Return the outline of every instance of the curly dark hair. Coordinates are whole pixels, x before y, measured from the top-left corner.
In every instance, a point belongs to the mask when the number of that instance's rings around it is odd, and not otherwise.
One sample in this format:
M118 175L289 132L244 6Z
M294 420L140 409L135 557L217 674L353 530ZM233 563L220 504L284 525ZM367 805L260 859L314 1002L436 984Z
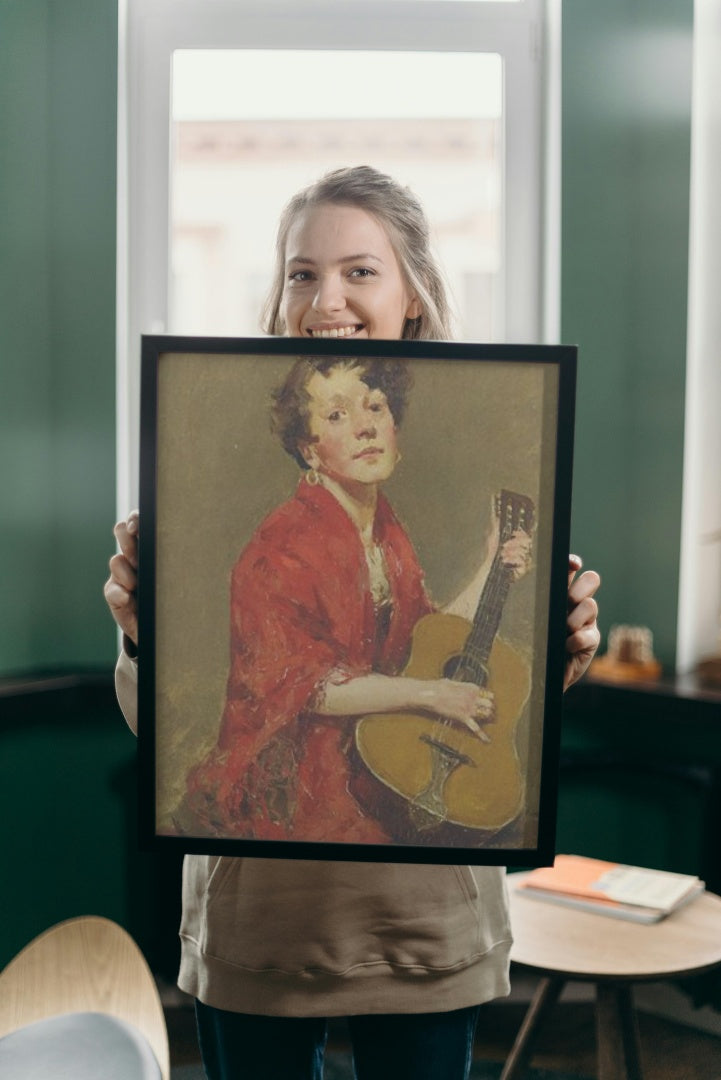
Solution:
M309 468L299 447L310 439L309 420L311 399L307 389L310 379L316 374L327 376L336 368L359 369L361 381L371 389L379 389L385 396L396 426L400 426L404 415L412 382L410 366L405 361L379 358L366 359L330 356L326 357L309 356L297 359L282 384L272 392L271 429L278 437L284 449L304 470Z

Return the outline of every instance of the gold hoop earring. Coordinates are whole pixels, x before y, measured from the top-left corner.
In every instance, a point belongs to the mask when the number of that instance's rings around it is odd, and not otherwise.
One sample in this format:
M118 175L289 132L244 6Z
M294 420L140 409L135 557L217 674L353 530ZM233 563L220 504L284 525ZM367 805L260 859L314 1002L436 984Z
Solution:
M401 450L397 450L395 461L395 464L398 464L402 459L402 455L400 451Z
M305 472L304 476L306 483L310 486L317 486L321 480L320 475L315 468L310 467Z

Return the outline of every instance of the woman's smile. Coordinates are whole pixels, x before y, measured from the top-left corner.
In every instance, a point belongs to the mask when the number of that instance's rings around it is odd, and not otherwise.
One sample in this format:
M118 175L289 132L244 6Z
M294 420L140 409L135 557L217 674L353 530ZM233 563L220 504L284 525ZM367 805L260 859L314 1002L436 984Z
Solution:
M393 246L384 227L373 215L355 206L326 203L308 209L289 230L286 247L285 283L281 305L287 335L317 338L368 338L399 339L407 320L420 315L420 305L405 281Z
M333 326L312 326L307 328L307 332L310 336L318 338L341 338L354 336L363 329L363 324L351 324L353 325Z

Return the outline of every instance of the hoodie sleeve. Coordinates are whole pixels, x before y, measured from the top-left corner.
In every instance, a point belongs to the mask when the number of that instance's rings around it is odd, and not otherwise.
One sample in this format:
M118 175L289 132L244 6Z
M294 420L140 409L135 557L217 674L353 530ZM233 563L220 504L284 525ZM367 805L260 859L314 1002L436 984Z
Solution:
M118 658L115 671L115 685L118 702L128 725L135 735L137 733L138 707L137 703L138 667L137 660L133 658L123 649Z

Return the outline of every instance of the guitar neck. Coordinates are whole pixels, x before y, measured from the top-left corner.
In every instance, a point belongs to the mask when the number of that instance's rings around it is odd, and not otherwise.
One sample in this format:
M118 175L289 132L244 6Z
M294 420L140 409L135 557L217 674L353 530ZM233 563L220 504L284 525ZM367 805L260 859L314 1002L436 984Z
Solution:
M498 553L493 561L477 607L472 626L464 647L456 677L462 681L475 682L482 687L488 682L488 662L495 637L499 627L505 602L511 582L511 571L503 563Z
M503 546L518 529L525 531L529 536L534 524L534 506L530 498L504 489L497 498L497 512L500 525L500 540L474 616L472 627L458 661L453 677L460 681L474 682L483 687L488 683L488 663L514 572L502 562L501 553Z

